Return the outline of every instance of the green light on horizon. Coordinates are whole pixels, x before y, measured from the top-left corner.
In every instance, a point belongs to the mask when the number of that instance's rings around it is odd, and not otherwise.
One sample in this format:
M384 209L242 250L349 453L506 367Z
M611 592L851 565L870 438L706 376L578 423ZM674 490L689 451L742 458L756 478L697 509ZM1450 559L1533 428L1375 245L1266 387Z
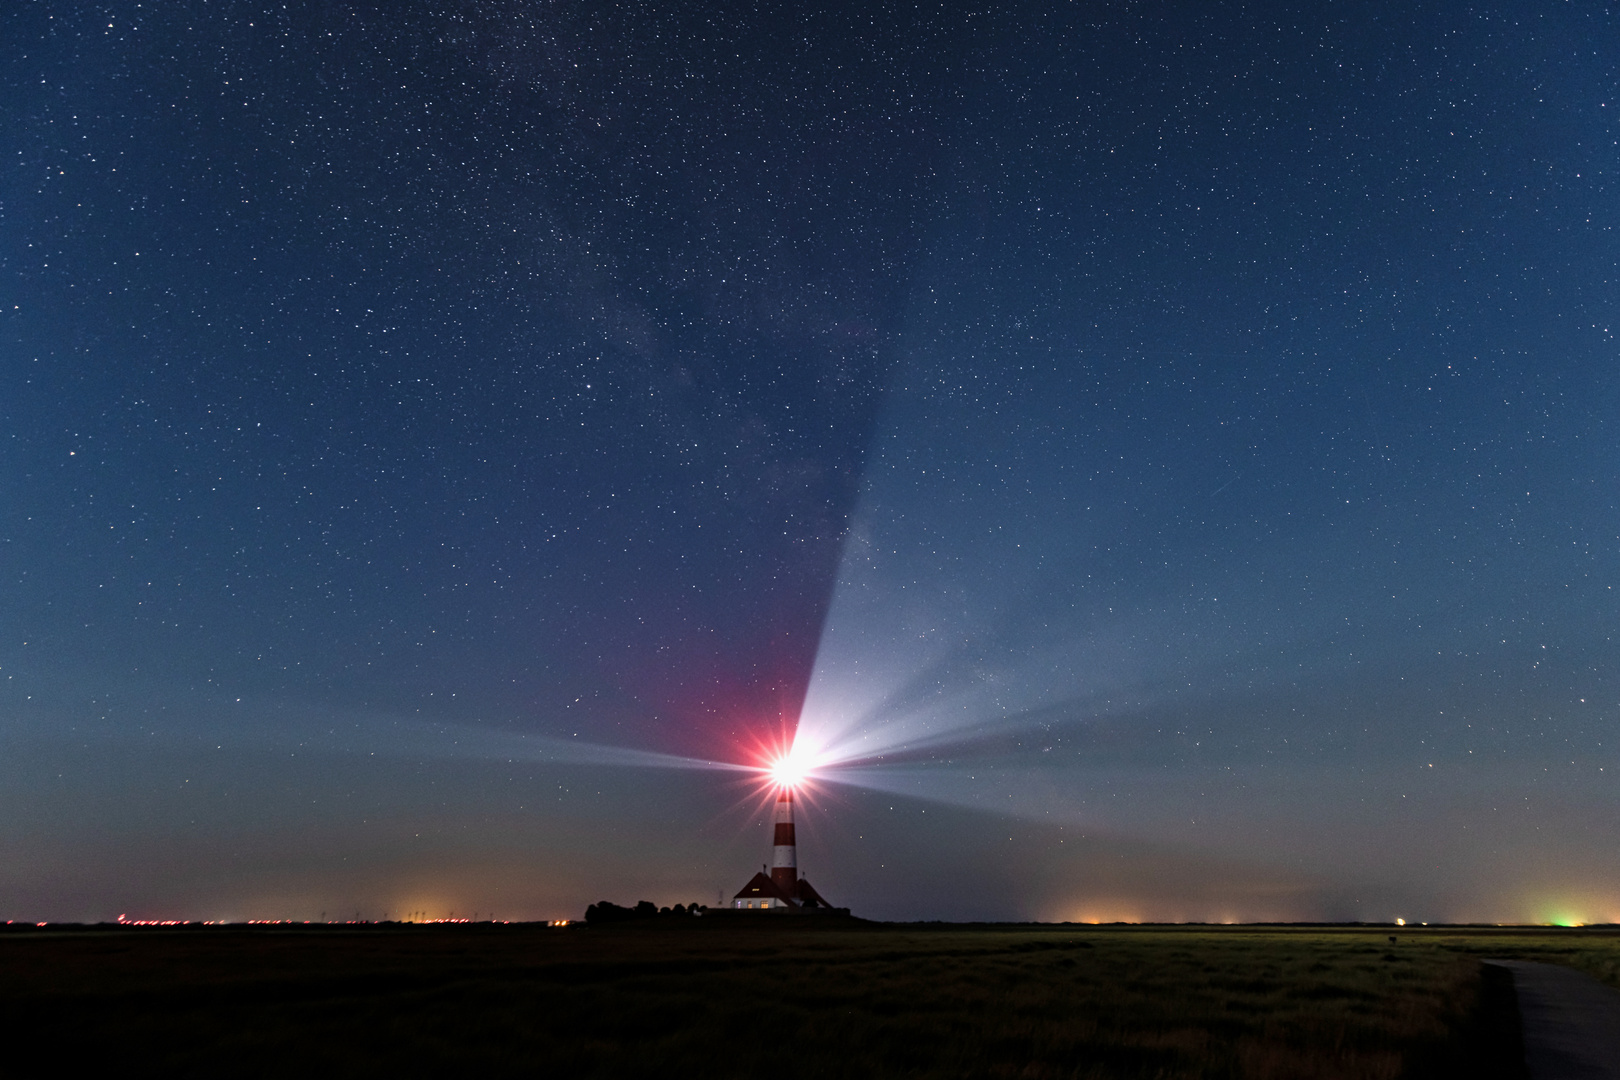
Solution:
M1585 925L1586 919L1570 913L1567 909L1546 912L1541 920L1544 924L1564 928L1573 928Z

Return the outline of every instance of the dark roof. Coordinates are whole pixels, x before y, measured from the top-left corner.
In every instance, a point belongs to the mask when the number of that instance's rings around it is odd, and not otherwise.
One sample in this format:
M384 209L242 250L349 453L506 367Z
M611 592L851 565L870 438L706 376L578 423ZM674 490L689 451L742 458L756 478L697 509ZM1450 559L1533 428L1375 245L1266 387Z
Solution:
M762 872L757 872L734 897L734 899L759 899L772 898L780 900L797 907L797 900L787 894L768 876Z
M817 905L830 908L831 906L810 884L806 879L800 878L795 881L794 891L795 899L802 904L813 902Z

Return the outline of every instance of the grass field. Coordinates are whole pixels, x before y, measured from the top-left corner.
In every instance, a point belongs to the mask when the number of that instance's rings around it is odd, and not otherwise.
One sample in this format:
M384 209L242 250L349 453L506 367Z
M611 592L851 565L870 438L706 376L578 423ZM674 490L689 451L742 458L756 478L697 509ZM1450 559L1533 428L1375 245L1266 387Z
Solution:
M1511 988L1480 967L1483 955L1539 959L1579 966L1614 984L1620 975L1620 936L1601 931L1399 929L1327 928L833 926L786 919L766 925L711 919L679 924L605 927L484 926L140 929L0 934L0 1020L8 1049L0 1064L6 1075L41 1076L98 1067L123 1075L366 1076L706 1077L1355 1078L1519 1076Z

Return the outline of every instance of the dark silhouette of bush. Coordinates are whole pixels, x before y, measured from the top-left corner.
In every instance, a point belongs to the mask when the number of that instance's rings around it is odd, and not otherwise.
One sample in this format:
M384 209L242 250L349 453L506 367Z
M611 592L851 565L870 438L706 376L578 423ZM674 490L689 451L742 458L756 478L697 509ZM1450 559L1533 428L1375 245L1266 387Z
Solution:
M609 901L604 900L597 903L589 905L585 913L585 921L589 924L599 924L628 921L637 918L637 912L633 909L622 907Z
M653 919L682 918L700 913L699 905L695 904L688 906L679 904L661 909L649 901L639 901L632 909L604 900L588 906L584 916L587 924L602 924Z

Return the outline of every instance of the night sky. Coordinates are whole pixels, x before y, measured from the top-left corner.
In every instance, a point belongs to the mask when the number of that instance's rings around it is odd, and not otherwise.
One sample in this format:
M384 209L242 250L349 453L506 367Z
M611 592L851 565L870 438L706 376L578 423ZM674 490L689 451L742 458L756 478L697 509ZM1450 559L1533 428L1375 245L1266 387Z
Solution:
M689 5L463 0L401 3L19 0L0 16L0 919L577 917L592 900L715 903L770 858L765 793L752 766L791 741L819 767L800 810L800 870L832 901L874 918L1620 921L1620 347L1620 17L1599 3Z

